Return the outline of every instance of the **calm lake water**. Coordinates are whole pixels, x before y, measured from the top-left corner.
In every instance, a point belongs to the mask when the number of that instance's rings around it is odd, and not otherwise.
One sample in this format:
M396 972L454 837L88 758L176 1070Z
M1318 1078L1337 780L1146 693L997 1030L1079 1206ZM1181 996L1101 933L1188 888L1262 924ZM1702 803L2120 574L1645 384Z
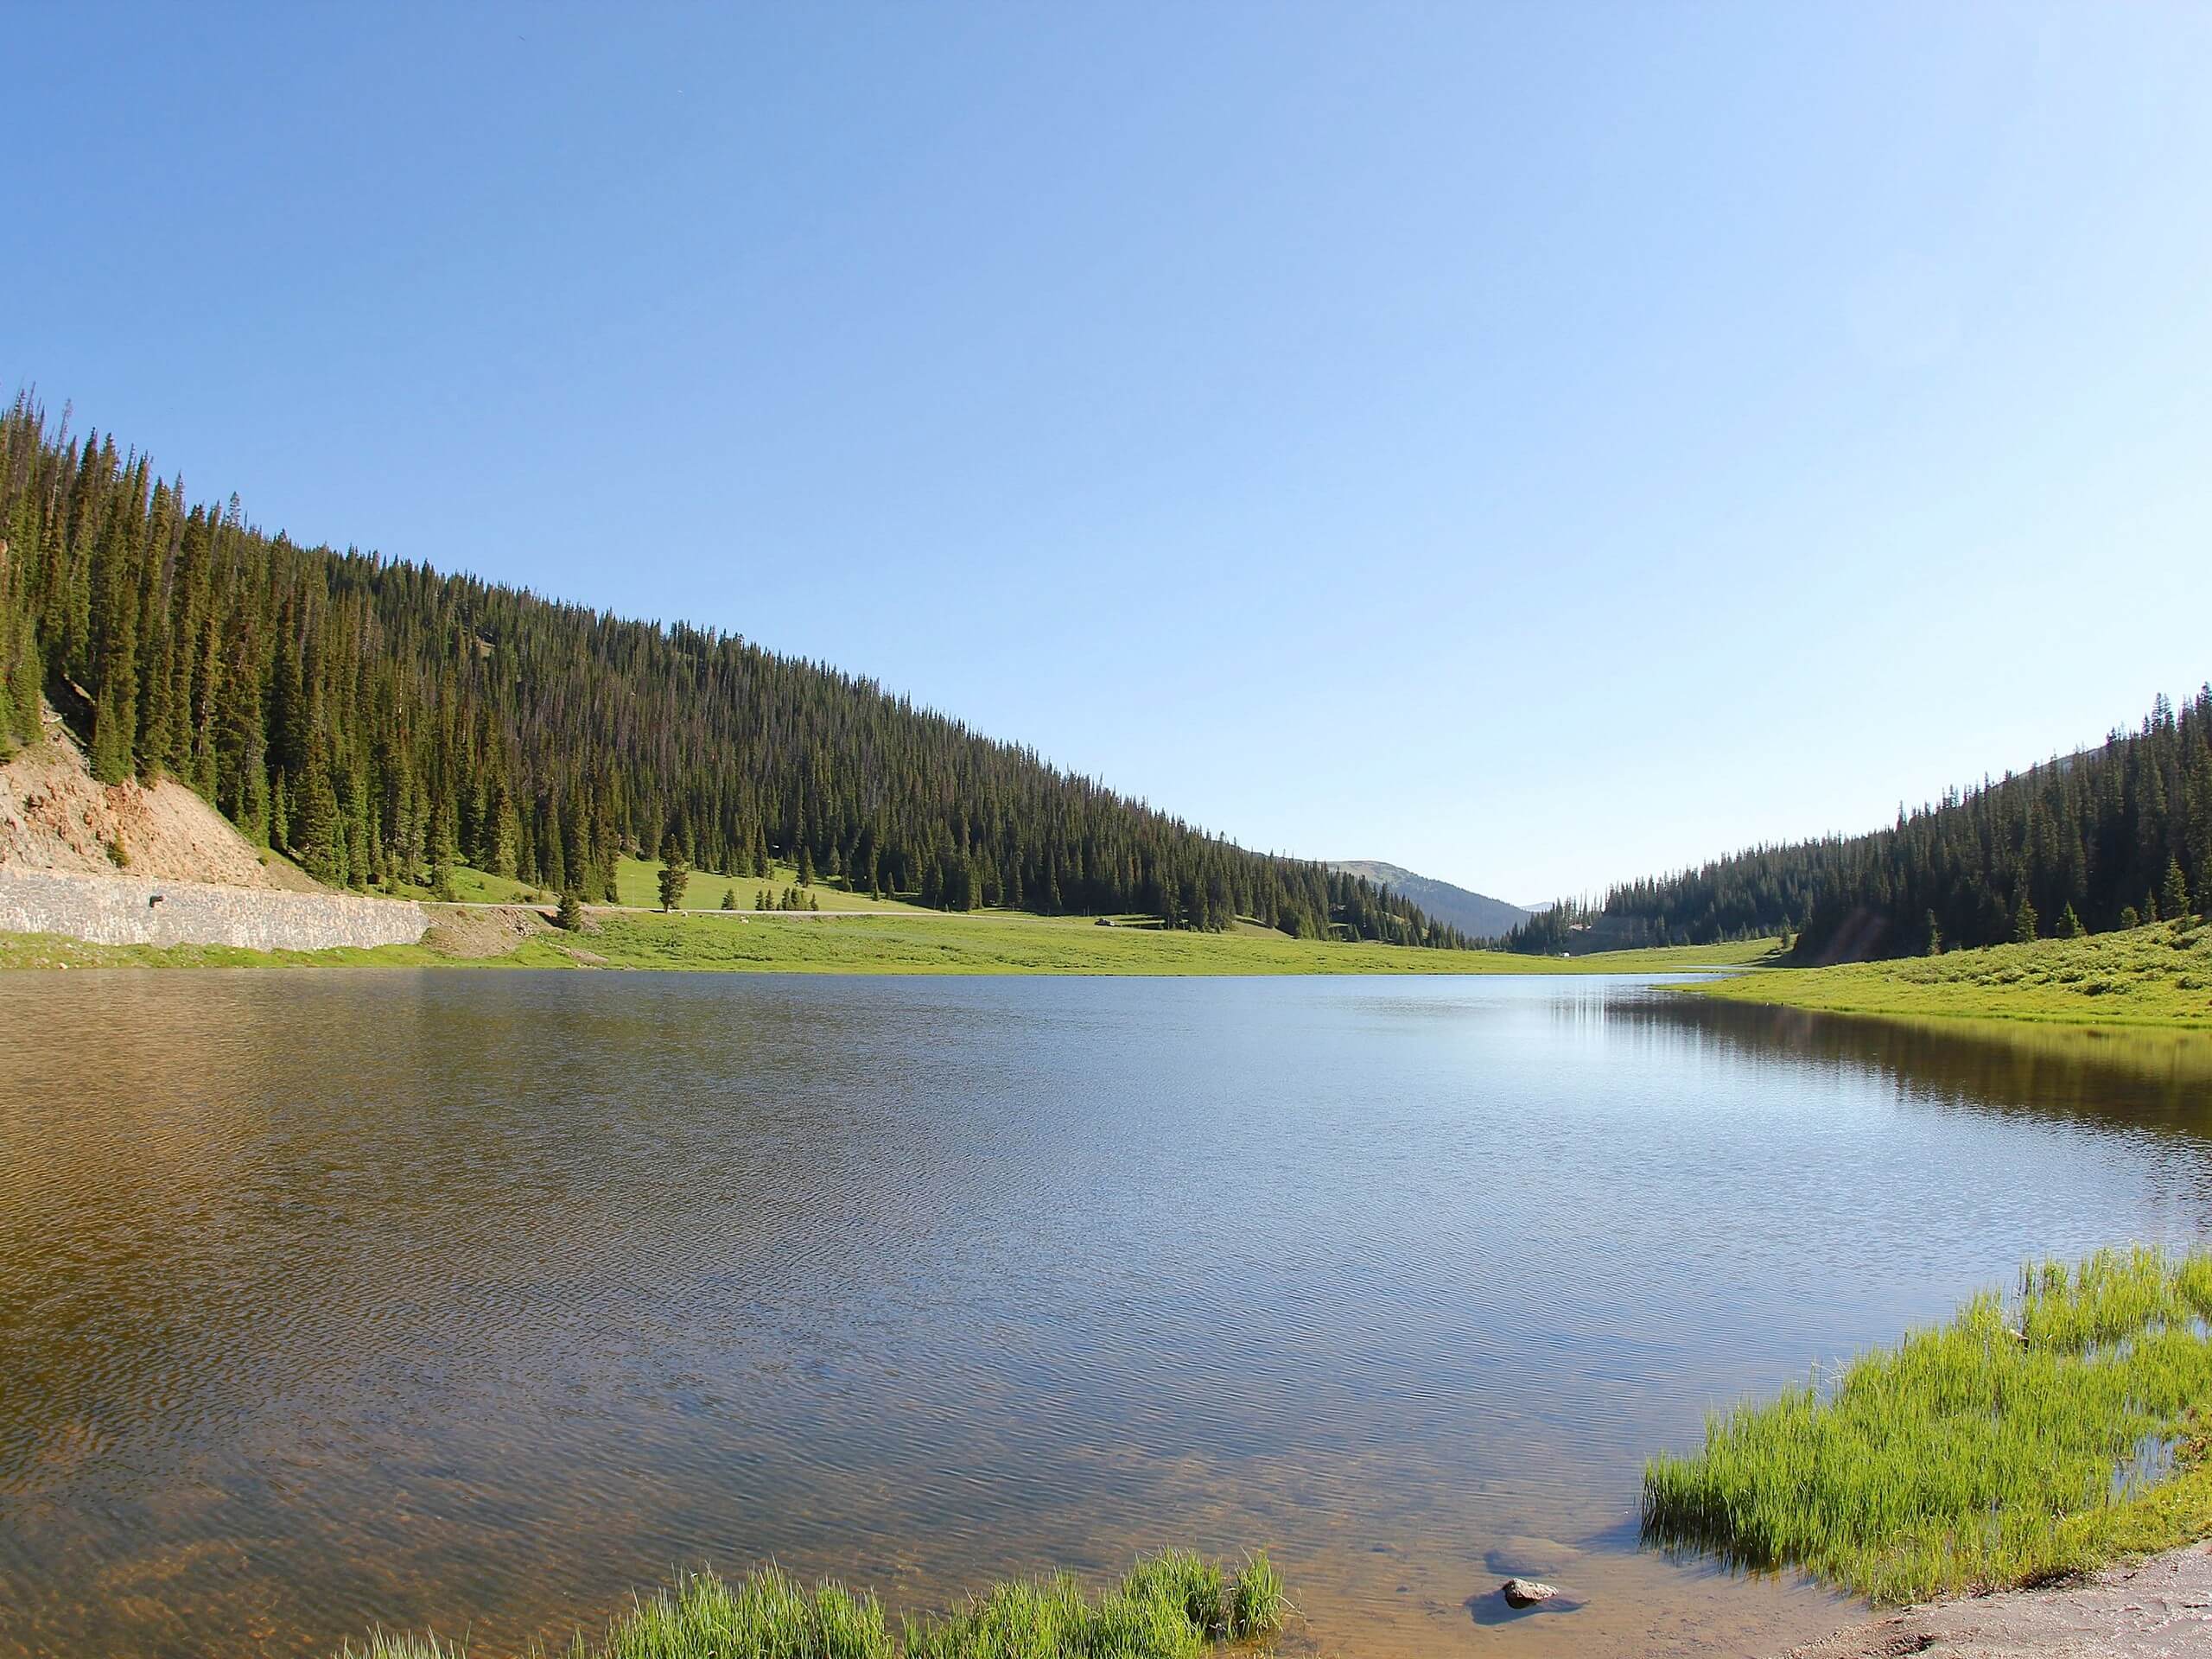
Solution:
M1310 1623L1297 1646L1360 1655L1766 1653L1843 1622L1851 1608L1801 1584L1745 1581L1636 1549L1641 1459L1696 1440L1704 1412L1938 1316L2031 1255L2212 1230L2212 1042L1893 1027L1701 1003L1621 979L974 980L327 972L10 975L0 987L0 1655L321 1656L376 1623L469 1631L480 1655L592 1624L676 1567L774 1559L926 1606L985 1578L1064 1564L1103 1571L1160 1542L1272 1548ZM1505 1569L1541 1571L1580 1606L1507 1620L1491 1593Z

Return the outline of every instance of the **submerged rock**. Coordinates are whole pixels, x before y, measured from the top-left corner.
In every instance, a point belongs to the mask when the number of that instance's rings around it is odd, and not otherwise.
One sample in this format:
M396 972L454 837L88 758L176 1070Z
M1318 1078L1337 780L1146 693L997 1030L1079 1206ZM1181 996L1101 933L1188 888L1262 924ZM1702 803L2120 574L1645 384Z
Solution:
M1508 1579L1501 1587L1502 1592L1510 1605L1516 1608L1523 1608L1550 1600L1558 1594L1557 1587L1538 1580L1516 1577Z

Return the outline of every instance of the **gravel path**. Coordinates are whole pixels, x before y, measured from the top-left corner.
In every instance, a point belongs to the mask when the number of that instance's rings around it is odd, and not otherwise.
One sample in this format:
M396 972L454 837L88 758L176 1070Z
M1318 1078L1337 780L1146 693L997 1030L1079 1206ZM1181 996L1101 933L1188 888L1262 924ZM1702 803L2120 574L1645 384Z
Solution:
M2070 1585L1929 1605L1844 1630L1821 1641L1790 1650L1785 1659L1878 1659L1923 1654L1954 1659L2173 1659L2183 1655L2212 1657L2212 1545L2203 1544L2148 1560L2139 1567L2113 1569Z

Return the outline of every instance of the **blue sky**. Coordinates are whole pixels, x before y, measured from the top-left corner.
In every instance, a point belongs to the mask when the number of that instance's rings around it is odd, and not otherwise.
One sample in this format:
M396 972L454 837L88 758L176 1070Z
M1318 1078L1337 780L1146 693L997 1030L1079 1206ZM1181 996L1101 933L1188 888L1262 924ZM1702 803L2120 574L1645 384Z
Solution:
M855 670L1254 846L1387 859L1514 899L1583 891L1757 841L1869 827L1952 785L2082 744L2212 674L2212 9L2197 6L1075 6L666 9L12 8L10 164L0 171L0 370L275 529L474 571L636 615L688 618Z

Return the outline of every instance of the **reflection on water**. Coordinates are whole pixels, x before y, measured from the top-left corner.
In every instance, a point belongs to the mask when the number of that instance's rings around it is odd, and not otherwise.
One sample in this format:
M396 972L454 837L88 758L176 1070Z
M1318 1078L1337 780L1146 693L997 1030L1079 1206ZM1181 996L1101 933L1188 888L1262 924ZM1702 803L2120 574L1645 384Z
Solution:
M2130 1130L2162 1127L2195 1135L2212 1126L2212 1034L2205 1032L2067 1026L2021 1021L1857 1017L1846 1020L1793 1008L1674 997L1617 1006L1617 1016L1658 1021L1732 1045L1747 1054L1781 1052L1842 1069L1878 1068L1899 1089L1921 1098L1997 1110L2091 1116Z
M1634 1548L1641 1457L1695 1439L1704 1411L1930 1318L2030 1255L2200 1235L2212 1220L2212 1041L1877 1025L1681 999L1611 981L854 980L381 973L13 976L7 982L0 1107L0 1654L321 1654L376 1621L471 1628L483 1654L594 1622L676 1566L776 1559L927 1605L986 1577L1065 1563L1104 1571L1158 1541L1274 1548L1322 1651L1538 1655L1768 1650L1839 1622L1837 1605L1813 1590L1674 1565ZM1558 1582L1572 1609L1510 1617L1489 1605L1505 1571Z

